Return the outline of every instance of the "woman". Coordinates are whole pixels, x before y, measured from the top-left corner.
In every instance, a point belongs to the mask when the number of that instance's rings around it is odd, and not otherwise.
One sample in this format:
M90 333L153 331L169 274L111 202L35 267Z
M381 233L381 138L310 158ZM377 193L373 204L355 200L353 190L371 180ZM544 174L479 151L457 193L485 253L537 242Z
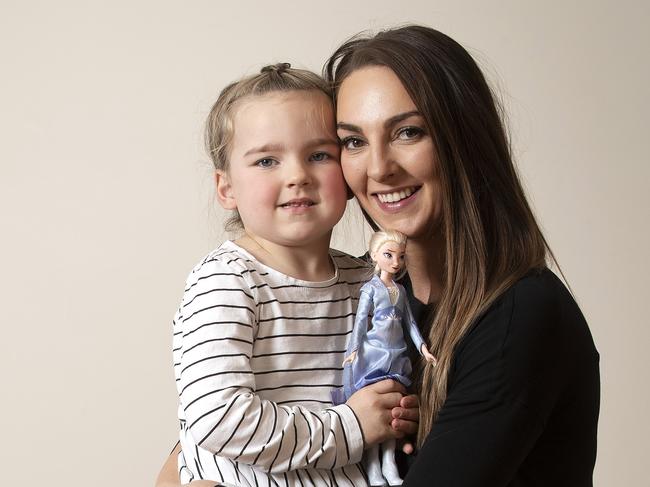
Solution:
M551 253L526 200L511 159L508 142L493 95L476 63L460 45L440 32L425 27L411 26L379 33L376 37L352 39L339 48L325 66L336 93L338 134L342 142L342 166L347 181L369 219L381 227L395 229L407 235L408 275L414 297L428 308L428 320L420 318L432 354L438 358L438 367L424 369L421 379L419 442L420 450L405 480L405 485L470 486L521 486L528 485L579 486L592 485L599 403L598 355L582 314L564 285L545 267Z
M408 277L405 283L415 298L412 306L438 366L426 368L417 379L420 394L419 451L411 463L404 486L591 486L595 459L599 395L598 355L582 314L567 289L545 265L554 259L528 204L512 162L508 142L493 95L476 63L460 45L439 31L416 25L384 31L373 37L356 37L343 44L326 63L325 74L334 87L337 106L338 134L342 142L341 164L347 181L372 225L397 230L407 235Z

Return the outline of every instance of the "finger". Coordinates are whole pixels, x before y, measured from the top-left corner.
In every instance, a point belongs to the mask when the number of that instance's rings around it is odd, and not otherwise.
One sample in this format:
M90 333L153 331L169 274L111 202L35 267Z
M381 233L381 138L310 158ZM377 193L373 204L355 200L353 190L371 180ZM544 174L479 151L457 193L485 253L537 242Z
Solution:
M409 441L405 441L402 445L402 450L405 454L409 455L413 453L414 451L414 447L413 443Z
M393 419L398 419L415 422L419 422L419 410L416 408L409 409L405 409L400 407L396 407L391 410L391 412Z
M390 418L392 419L392 410L399 406L402 397L401 393L397 392L389 392L391 393L376 394L376 404L381 407L386 409Z
M417 434L418 430L418 423L411 421L407 421L400 419L393 419L390 424L393 429L397 432L407 435L412 435Z
M367 387L373 388L374 392L381 394L389 393L394 392L398 392L403 395L406 394L406 390L404 386L400 383L391 379L384 379L368 386Z
M400 402L400 407L407 409L412 408L418 408L419 404L419 400L417 395L411 394L412 395L407 395L402 398Z

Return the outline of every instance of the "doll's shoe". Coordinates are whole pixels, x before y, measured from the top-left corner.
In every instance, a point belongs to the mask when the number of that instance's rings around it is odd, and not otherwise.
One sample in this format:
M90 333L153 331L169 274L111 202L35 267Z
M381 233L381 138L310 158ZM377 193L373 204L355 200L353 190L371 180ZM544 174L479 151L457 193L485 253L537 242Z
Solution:
M382 465L382 475L386 480L390 486L398 486L402 485L403 481L400 476L394 461L391 463L390 461L388 464Z
M368 478L368 482L371 487L377 487L386 486L387 484L382 474L381 464L379 458L379 445L375 445L365 452L365 459L366 471Z

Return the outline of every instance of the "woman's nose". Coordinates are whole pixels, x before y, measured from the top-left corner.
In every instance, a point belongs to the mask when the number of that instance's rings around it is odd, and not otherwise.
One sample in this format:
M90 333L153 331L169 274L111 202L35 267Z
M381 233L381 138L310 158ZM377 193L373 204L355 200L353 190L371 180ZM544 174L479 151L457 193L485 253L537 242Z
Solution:
M376 145L368 151L368 156L367 173L368 177L378 182L385 182L391 178L396 173L397 167L397 163L392 157L392 152L389 147L381 145Z

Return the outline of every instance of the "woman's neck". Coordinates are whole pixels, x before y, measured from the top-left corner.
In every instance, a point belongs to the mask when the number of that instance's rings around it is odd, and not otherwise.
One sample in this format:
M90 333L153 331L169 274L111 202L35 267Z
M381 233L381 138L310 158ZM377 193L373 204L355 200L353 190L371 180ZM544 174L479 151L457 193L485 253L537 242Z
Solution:
M426 304L439 302L442 293L443 287L445 243L441 235L421 239L415 239L409 238L407 242L406 252L407 258L407 268L414 296L420 301Z
M234 242L246 250L262 263L284 274L294 278L307 281L318 282L329 280L334 276L335 269L329 255L329 238L323 238L309 244L294 246L279 245L252 235L246 234Z

